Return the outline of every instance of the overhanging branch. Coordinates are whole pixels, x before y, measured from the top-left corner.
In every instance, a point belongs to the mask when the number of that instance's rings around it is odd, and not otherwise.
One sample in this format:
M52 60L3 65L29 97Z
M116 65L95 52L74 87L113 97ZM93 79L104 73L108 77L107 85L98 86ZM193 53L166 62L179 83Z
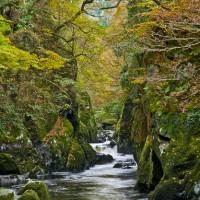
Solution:
M85 12L85 6L88 4L90 4L94 2L94 0L84 0L79 11L78 12L73 15L75 16L72 16L72 18L66 21L57 27L55 31L56 32L60 30L69 23L73 22L74 20L78 18L81 14Z

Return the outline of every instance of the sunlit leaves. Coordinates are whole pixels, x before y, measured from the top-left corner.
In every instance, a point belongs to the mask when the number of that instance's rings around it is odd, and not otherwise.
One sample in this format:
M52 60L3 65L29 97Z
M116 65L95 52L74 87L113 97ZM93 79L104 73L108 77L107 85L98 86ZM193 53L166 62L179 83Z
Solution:
M40 67L39 68L44 70L48 70L57 69L63 67L65 62L67 61L65 60L67 59L63 58L57 54L52 51L48 50L45 50L43 51L44 57L39 58L38 63Z

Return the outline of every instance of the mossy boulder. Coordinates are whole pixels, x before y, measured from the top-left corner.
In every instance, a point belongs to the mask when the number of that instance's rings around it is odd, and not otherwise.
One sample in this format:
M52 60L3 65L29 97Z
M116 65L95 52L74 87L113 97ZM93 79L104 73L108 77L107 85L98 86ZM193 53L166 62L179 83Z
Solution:
M153 147L153 144L152 137L150 134L147 138L142 152L140 158L138 165L138 177L137 181L138 185L141 190L151 190L155 188L155 187L159 182L163 176L163 171L161 162L156 153Z
M11 174L20 174L19 168L18 167L16 163L12 157L11 155L3 153L0 153L0 174L4 175Z
M9 189L0 188L0 199L3 200L14 200L14 191Z
M37 175L42 174L44 174L44 171L40 166L36 166L36 167L32 169L29 173L29 178L33 179L37 179Z
M27 190L16 200L40 200L40 198L39 198L37 193L33 190Z
M139 164L138 172L139 182L148 185L149 181L157 184L154 191L150 193L149 198L153 200L164 199L170 200L177 199L198 199L199 195L197 191L198 185L200 178L200 160L199 156L200 150L200 139L198 129L200 125L200 120L196 120L196 114L191 115L185 114L180 114L180 116L176 115L172 116L165 116L157 120L157 126L153 131L153 138L152 147L146 143L143 150ZM167 135L168 141L164 141L163 137L158 139L157 135L162 135ZM158 177L156 177L159 173L163 174L162 178L159 183ZM153 181L157 178L156 182ZM171 123L175 121L175 124ZM154 189L153 187L148 189Z
M40 156L36 149L33 145L31 141L26 132L27 131L23 132L20 135L16 133L14 134L1 134L0 139L0 146L2 147L2 151L5 153L12 155L12 156L18 167L21 174L24 174L28 172L34 168L35 166L39 165L44 168L45 168L45 166L44 162Z
M67 162L66 167L68 171L71 171L76 172L84 170L86 165L86 160L85 153L83 149L79 144L75 138L72 142L72 143L69 154L67 158Z
M183 187L181 182L177 179L176 178L172 178L168 180L164 180L159 183L159 185L157 185L154 191L149 194L149 199L152 200L181 200L183 199L182 195L183 191Z
M93 149L91 145L82 139L79 139L78 142L82 148L85 154L86 159L89 165L89 167L92 166L96 165L95 164L95 157L96 153L94 149Z
M26 185L22 186L17 193L17 195L22 195L21 200L26 199L24 198L28 195L33 195L32 199L37 200L37 195L36 197L35 192L38 196L40 200L50 200L49 194L48 192L48 188L44 182L40 181L35 182L29 181ZM31 189L31 193L30 191ZM26 192L27 191L29 192Z
M68 157L70 150L72 142L74 135L74 129L70 121L67 119L63 117L58 117L56 122L54 126L44 139L44 141L50 149L51 159L49 163L49 170L52 171L66 171L66 158Z
M152 154L152 143L151 136L148 136L146 140L146 142L141 155L138 165L138 172L137 183L141 190L147 190L151 188L152 187L153 171Z

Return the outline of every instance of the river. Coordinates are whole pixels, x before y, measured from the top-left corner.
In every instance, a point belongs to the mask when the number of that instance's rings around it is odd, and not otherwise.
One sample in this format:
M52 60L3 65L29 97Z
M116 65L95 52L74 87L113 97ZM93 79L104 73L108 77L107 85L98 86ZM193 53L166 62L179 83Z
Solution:
M112 163L100 165L96 165L88 170L79 173L59 172L55 172L49 177L40 177L40 179L43 179L48 186L49 190L52 200L147 200L146 194L142 194L137 191L134 187L136 183L137 169L137 165L134 165L127 169L117 168L113 168L114 164L118 162L125 162L128 160L133 159L133 155L124 155L116 153L116 145L113 149L108 147L107 146L107 142L99 144L90 144L94 147L104 153L108 153L112 155L115 160Z

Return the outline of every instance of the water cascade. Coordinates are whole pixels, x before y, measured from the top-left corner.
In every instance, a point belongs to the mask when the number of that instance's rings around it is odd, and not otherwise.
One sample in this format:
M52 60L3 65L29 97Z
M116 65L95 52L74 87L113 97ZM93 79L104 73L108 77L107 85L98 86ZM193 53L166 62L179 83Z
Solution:
M44 180L49 188L50 194L53 200L131 200L146 200L146 194L142 194L137 191L134 187L136 183L137 167L132 155L117 154L117 145L112 146L111 144L113 131L109 131L111 132L105 137L107 137L106 141L99 143L92 143L91 145L97 153L104 154L109 154L113 157L114 161L104 164L97 164L93 167L88 170L79 173L61 172L56 172L51 175L51 177L45 177Z

